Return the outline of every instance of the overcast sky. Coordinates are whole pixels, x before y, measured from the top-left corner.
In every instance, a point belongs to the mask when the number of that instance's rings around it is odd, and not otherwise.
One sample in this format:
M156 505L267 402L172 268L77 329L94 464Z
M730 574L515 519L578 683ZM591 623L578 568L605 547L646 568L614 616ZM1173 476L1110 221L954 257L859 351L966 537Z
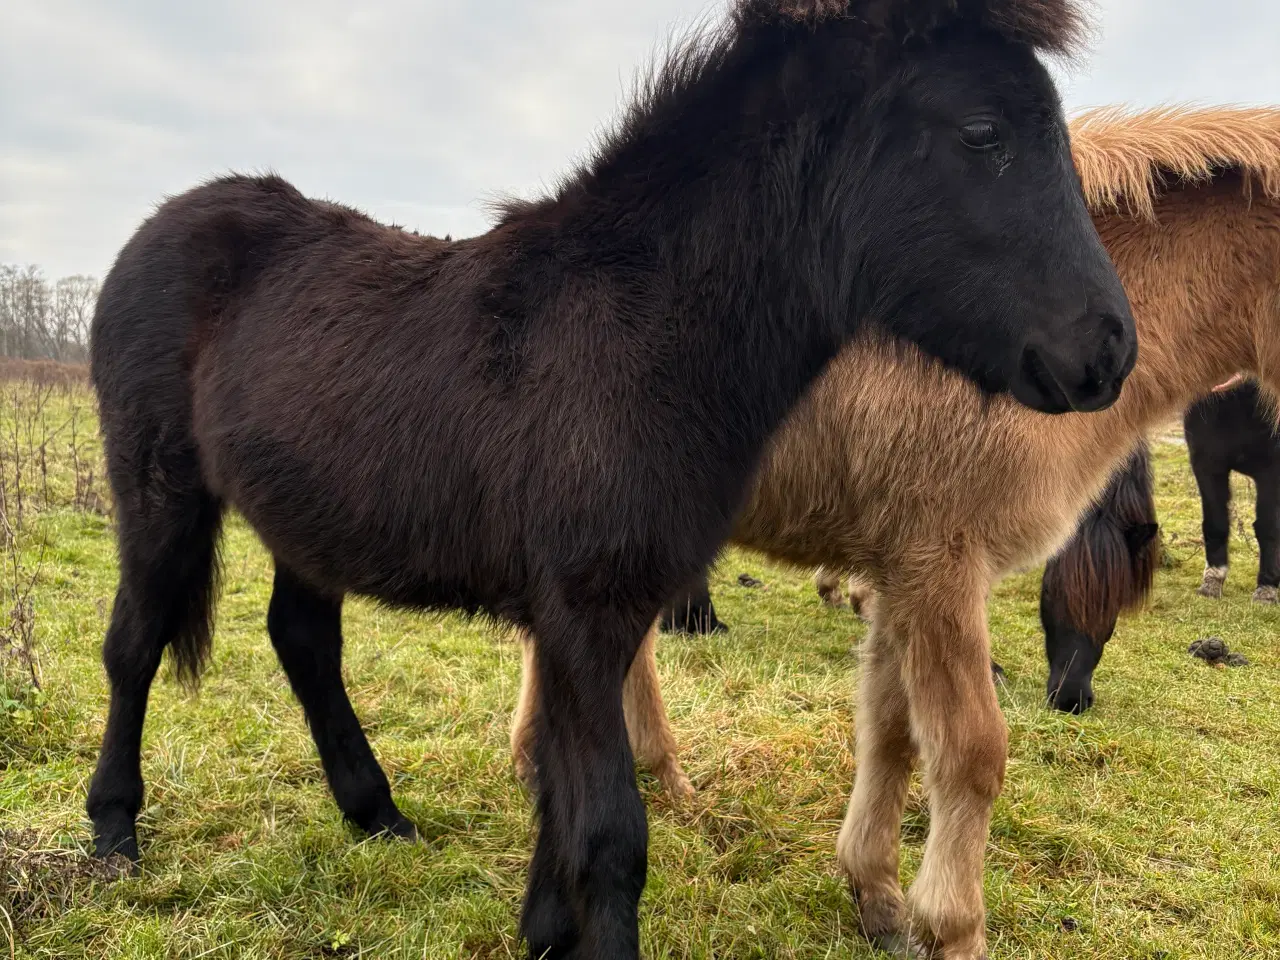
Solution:
M331 197L428 233L466 235L486 229L483 200L498 193L534 193L567 167L615 112L634 74L673 28L722 9L725 0L364 0L357 4L317 0L0 0L0 262L39 263L50 276L105 272L122 243L159 199L222 171L274 169L312 195ZM1068 109L1106 103L1280 103L1280 3L1275 0L1097 0L1102 37L1086 65L1064 79Z

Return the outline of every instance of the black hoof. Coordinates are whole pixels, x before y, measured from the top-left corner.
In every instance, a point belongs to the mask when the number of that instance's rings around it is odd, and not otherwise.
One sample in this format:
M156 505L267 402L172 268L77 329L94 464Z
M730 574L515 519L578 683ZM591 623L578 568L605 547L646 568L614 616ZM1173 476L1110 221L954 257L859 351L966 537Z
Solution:
M416 825L402 816L399 820L382 833L388 835L404 840L412 842L419 842L421 839L421 835Z
M664 633L674 633L690 635L705 635L729 632L729 627L718 619L710 621L704 616L698 613L685 617L678 617L670 615L664 615L659 624L659 630Z
M135 864L140 863L140 851L136 838L129 837L110 841L95 840L94 857L103 860L108 860L115 857L122 857Z
M118 816L105 816L98 818L94 825L94 858L101 860L123 859L136 866L140 861L140 852L133 818L122 814Z
M1073 715L1081 715L1091 709L1094 701L1092 693L1078 695L1074 698L1060 697L1049 699L1049 705L1057 711Z
M422 839L420 833L415 825L397 811L395 815L384 820L379 821L365 832L376 838L394 839L412 842L418 842Z

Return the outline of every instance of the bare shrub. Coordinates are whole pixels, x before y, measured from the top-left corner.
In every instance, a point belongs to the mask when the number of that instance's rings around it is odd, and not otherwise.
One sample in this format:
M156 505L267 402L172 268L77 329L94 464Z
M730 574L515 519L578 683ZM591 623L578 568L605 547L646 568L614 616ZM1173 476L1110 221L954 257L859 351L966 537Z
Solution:
M66 389L87 387L89 383L88 365L79 363L67 363L51 360L27 360L9 357L0 357L0 382L10 383L17 381L45 386L52 385Z
M32 599L45 552L37 525L42 512L63 509L109 515L109 501L101 487L102 470L93 399L82 368L45 361L17 361L0 359L0 702L19 706L26 693L40 690L40 667L36 641L37 612Z

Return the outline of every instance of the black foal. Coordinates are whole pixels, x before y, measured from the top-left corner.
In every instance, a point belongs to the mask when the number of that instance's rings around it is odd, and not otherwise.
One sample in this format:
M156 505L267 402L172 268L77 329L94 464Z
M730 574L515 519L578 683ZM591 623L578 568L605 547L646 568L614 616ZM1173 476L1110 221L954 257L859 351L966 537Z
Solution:
M638 901L646 879L647 826L623 719L623 678L664 601L707 567L727 535L770 437L845 342L861 333L908 339L979 384L1044 412L1093 411L1112 404L1137 355L1133 323L1124 291L1085 206L1058 97L1037 50L1069 51L1082 35L1071 0L736 0L725 27L680 49L645 87L615 133L548 198L506 205L490 233L452 243L384 227L346 207L308 199L279 177L225 176L168 201L134 233L105 280L93 322L91 366L117 513L121 579L103 654L111 684L110 718L87 802L98 854L140 855L134 822L142 800L139 748L148 690L166 647L183 676L194 679L209 654L216 549L223 510L236 508L272 552L277 566L268 631L309 722L335 797L350 820L371 831L410 836L341 684L340 607L349 592L401 606L481 612L525 628L533 638L540 682L534 744L540 828L520 927L535 957L636 958Z

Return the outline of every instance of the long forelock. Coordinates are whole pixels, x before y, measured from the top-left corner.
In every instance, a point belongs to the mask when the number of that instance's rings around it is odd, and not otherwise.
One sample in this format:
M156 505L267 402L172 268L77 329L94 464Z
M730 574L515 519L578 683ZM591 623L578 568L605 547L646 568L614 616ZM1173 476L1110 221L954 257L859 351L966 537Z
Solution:
M1013 42L1027 45L1038 51L1069 59L1082 56L1091 45L1095 35L1094 21L1088 5L1080 0L980 0L976 5L983 9L980 18L985 24Z
M1163 548L1158 534L1135 550L1126 532L1139 526L1155 523L1149 446L1142 441L1113 472L1107 486L1082 519L1070 541L1054 559L1055 571L1046 571L1046 585L1057 616L1064 616L1070 625L1098 642L1111 630L1120 614L1140 608L1149 596Z

